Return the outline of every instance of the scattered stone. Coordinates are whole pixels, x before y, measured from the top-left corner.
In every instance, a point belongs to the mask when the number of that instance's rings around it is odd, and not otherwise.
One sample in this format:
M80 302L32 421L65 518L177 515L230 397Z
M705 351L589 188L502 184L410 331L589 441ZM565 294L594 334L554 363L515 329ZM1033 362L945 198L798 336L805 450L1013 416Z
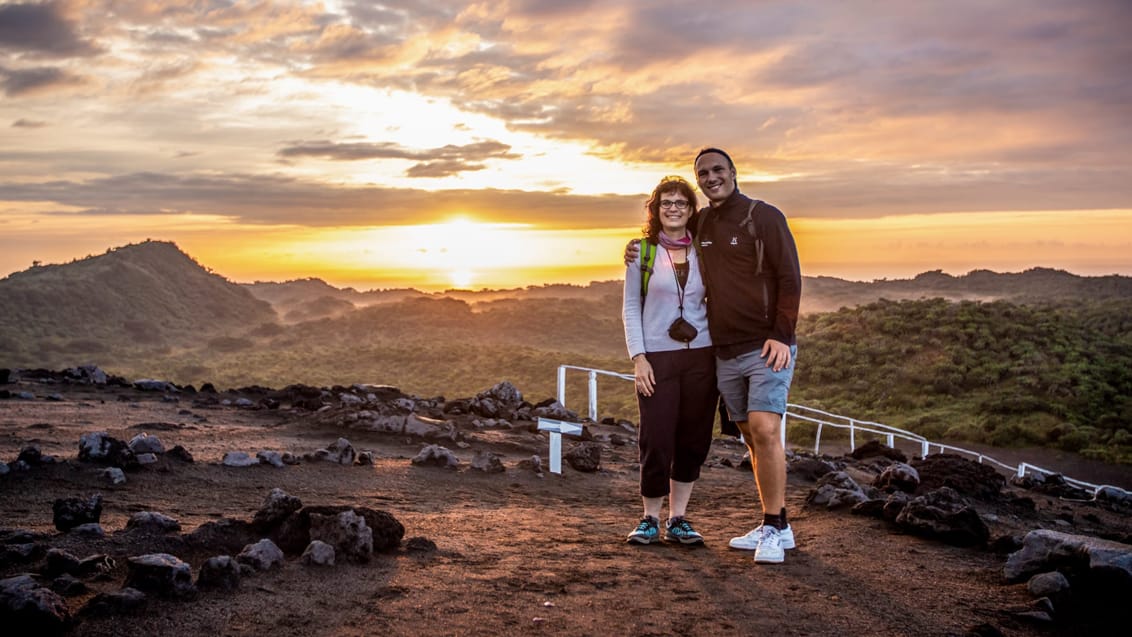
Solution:
M1132 512L1132 492L1127 491L1111 486L1104 486L1097 490L1094 497L1097 502L1112 505L1114 509L1123 511Z
M1049 598L1050 600L1063 599L1068 595L1070 588L1070 583L1064 574L1058 571L1052 571L1050 572L1042 573L1032 576L1027 583L1027 588L1032 595L1037 598Z
M541 458L538 454L534 454L530 458L519 461L518 466L520 469L525 470L532 471L541 477L543 475L542 462Z
M78 459L81 461L109 465L129 470L137 468L138 464L134 453L125 442L112 437L104 432L91 432L80 435Z
M589 442L580 442L562 456L572 468L578 471L586 473L591 473L595 472L600 468L601 462L602 448L599 443Z
M357 459L357 464L361 466L372 466L374 463L374 453L369 451L359 452Z
M158 461L156 454L150 453L143 453L141 454L136 454L136 459L139 465L143 466L157 463Z
M168 457L174 458L187 463L193 463L194 459L191 453L181 445L176 445L167 453Z
M80 611L80 615L88 617L102 617L137 614L146 607L148 599L143 591L131 587L126 587L116 591L100 593L87 602Z
M1027 533L1023 540L1023 548L1008 557L1004 570L1005 577L1010 581L1017 581L1034 574L1063 569L1073 572L1120 574L1114 580L1123 580L1126 587L1132 586L1132 545L1086 536L1076 535L1050 530L1039 529ZM1131 590L1124 599L1132 598Z
M853 450L849 455L856 460L862 460L875 457L883 457L905 464L908 460L907 456L899 450L885 445L878 440L869 440L869 441Z
M158 512L148 511L134 513L127 522L126 528L130 529L156 533L179 532L181 528L180 522L171 517Z
M499 454L489 451L481 451L476 451L470 466L474 469L488 473L501 473L505 472L505 468Z
M344 438L340 438L335 442L325 448L329 452L328 461L343 465L352 465L356 457L356 452L348 440Z
M238 589L241 578L241 570L239 562L228 555L221 555L209 558L202 564L196 584L200 588L210 589L233 590Z
M937 539L955 546L972 546L985 545L989 537L989 530L976 511L967 504L957 492L949 487L941 487L935 490L910 500L903 508L895 520L896 525L905 531L915 535Z
M299 498L288 494L281 489L275 487L266 497L262 506L256 513L251 525L260 532L265 533L275 528L285 520L288 516L302 508L302 503Z
M133 386L137 389L144 391L157 391L175 393L179 391L175 384L165 381L151 379L141 379L133 382Z
M156 553L127 558L127 575L124 587L134 588L143 592L182 597L195 593L190 566L175 556L165 553Z
M0 580L0 616L4 621L5 633L20 635L51 635L62 634L71 626L72 619L65 602L57 593L40 585L32 576L24 574Z
M335 548L325 542L318 540L313 540L304 551L301 557L301 561L305 565L332 566L335 564Z
M920 485L917 493L924 493L946 486L952 488L961 495L987 501L992 501L998 498L1005 483L1005 479L999 472L989 465L981 464L958 455L944 453L930 455L925 458L915 460L911 464L920 474Z
M807 498L807 502L818 505L824 505L830 509L845 507L851 507L870 499L864 491L849 474L843 471L836 471L828 473L819 479L814 489Z
M104 470L101 475L105 481L113 485L118 485L125 484L127 481L125 474L120 468L115 467L111 467Z
M414 465L429 465L450 468L454 468L458 466L459 462L458 458L447 448L439 445L427 445L410 461Z
M53 506L53 521L56 529L65 532L78 526L89 523L99 523L102 510L102 494L95 494L86 499L74 498L63 498L55 500Z
M80 559L63 549L56 548L52 548L47 550L45 557L45 562L41 572L45 577L54 578L65 574L70 575L74 575L80 572Z
M89 591L89 587L83 582L72 575L66 573L55 578L50 585L51 590L64 597L73 597L84 594Z
M99 522L89 522L73 527L70 532L74 535L82 537L94 538L97 539L105 537L105 531Z
M41 465L43 460L43 455L40 449L37 445L27 445L20 450L16 462L22 462L26 464L30 467L35 467Z
M165 451L164 446L158 437L149 435L143 432L131 439L128 444L129 448L136 454L163 454Z
M6 543L1 547L0 558L0 565L11 563L26 563L37 559L44 554L44 550L43 546L34 542L15 542L11 543Z
M270 465L281 469L284 465L281 452L266 450L257 451L256 457L260 463Z
M183 536L186 543L194 547L216 549L229 553L235 553L254 541L258 537L262 537L248 521L223 518L218 520L206 522L191 532Z
M282 565L285 556L282 551L272 540L264 538L253 544L246 545L236 557L238 562L249 566L258 571L267 571L273 567Z
M246 452L238 451L229 451L224 454L222 461L223 466L236 467L246 467L258 465L261 462L256 458L250 457Z
M799 476L811 482L816 482L828 473L837 471L837 467L820 459L806 456L799 456L794 459L790 460L787 465L787 471L791 474ZM749 456L747 459L749 470Z
M902 462L896 462L885 469L874 481L874 488L889 491L897 490L909 493L914 493L920 483L919 473L911 466Z
M345 558L362 563L369 562L373 552L373 531L367 526L365 518L359 515L352 509L333 515L324 515L313 512L310 516L310 537L312 541L320 540L334 547L336 554L340 554Z

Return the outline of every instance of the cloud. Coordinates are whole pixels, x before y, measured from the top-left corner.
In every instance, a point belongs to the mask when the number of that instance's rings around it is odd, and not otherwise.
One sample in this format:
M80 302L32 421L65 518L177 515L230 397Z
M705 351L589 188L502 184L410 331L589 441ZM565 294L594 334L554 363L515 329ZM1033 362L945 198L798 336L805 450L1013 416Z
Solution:
M233 174L221 176L141 172L86 181L60 180L30 184L0 184L0 201L25 202L46 202L81 212L57 213L81 215L178 214L191 213L223 216L250 224L280 224L321 227L427 223L457 214L468 214L497 222L531 224L565 228L638 226L644 197L602 196L581 196L569 194L495 190L450 190L434 192L407 188L345 187L276 176Z
M0 4L0 49L58 58L91 56L100 53L100 49L93 43L78 36L74 23L64 17L61 11L61 3L55 2L40 3Z
M48 125L46 122L26 119L21 117L10 125L15 128L42 128Z
M278 154L282 157L320 157L338 161L353 161L379 159L406 159L420 161L405 172L408 177L444 177L468 171L477 171L485 168L481 161L488 159L519 159L520 155L510 152L511 146L495 141L482 141L460 146L452 145L423 150L408 149L398 144L384 142L376 143L339 143L327 141L299 142L281 149Z
M0 90L9 97L16 97L46 92L59 87L72 86L83 84L83 79L72 75L63 69L52 67L44 67L25 69L11 69L0 66Z

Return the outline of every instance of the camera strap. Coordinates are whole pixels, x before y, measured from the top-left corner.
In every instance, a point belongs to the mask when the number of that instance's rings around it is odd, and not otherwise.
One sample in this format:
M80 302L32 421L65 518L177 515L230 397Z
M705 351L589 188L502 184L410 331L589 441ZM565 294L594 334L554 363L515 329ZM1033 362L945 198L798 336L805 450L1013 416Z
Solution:
M689 259L688 248L685 246L685 263L688 268L688 275L682 280L677 271L676 264L671 256L670 250L666 247L665 249L677 286L678 301L680 314L680 317L683 318L685 289L687 278L690 277L690 263Z

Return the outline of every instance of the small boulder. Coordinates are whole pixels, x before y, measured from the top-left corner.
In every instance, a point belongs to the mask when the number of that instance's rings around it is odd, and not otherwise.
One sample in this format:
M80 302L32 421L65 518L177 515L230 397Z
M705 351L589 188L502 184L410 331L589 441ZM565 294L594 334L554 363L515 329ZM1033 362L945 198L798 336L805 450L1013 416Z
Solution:
M869 497L850 475L843 471L836 471L827 474L820 478L808 497L807 502L818 505L824 505L830 509L834 509L853 506L868 501Z
M144 609L148 601L144 592L133 587L126 587L116 591L99 593L87 602L80 611L80 615L88 617L102 617L137 614Z
M274 567L283 565L284 555L281 549L269 539L264 538L253 544L246 545L236 557L238 562L249 566L258 571L266 571Z
M127 529L156 533L179 532L181 528L180 522L171 517L158 512L148 511L143 511L132 514L126 525Z
M57 530L65 532L83 524L99 522L102 510L102 494L95 494L86 499L76 498L62 498L54 500L53 509L53 521Z
M439 445L427 445L410 461L414 465L437 466L447 468L454 468L458 466L459 462L458 458L447 448Z
M124 586L144 592L177 597L191 596L195 592L190 565L174 556L166 553L156 553L127 558L127 575Z
M333 566L335 563L335 548L328 543L318 540L313 540L302 553L301 560L304 565Z
M583 442L576 445L562 456L572 468L580 472L589 473L597 472L601 465L602 448L599 443L591 442Z
M473 469L489 473L501 473L505 472L505 468L499 454L489 451L480 450L475 452L471 465Z
M239 587L241 576L240 563L228 555L222 555L209 558L202 564L196 583L198 587L208 589L234 590Z

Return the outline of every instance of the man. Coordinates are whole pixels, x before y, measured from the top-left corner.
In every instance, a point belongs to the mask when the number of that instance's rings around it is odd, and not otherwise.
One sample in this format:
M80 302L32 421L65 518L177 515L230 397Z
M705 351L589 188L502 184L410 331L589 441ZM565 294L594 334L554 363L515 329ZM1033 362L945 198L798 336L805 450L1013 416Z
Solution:
M781 435L781 417L785 410L796 354L796 327L800 301L801 277L796 246L783 213L769 204L752 200L738 191L736 169L729 155L716 147L701 149L694 162L697 183L711 204L700 211L695 238L708 290L708 325L716 353L717 383L729 413L749 449L754 476L763 512L762 524L745 535L731 539L730 547L755 551L755 563L782 563L785 549L795 548L794 536L785 516L786 467Z

